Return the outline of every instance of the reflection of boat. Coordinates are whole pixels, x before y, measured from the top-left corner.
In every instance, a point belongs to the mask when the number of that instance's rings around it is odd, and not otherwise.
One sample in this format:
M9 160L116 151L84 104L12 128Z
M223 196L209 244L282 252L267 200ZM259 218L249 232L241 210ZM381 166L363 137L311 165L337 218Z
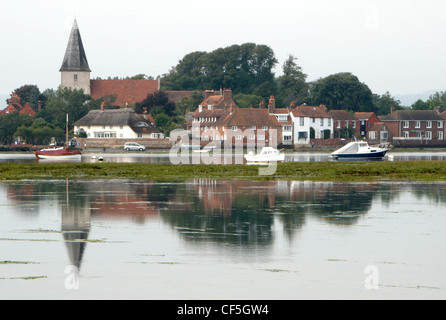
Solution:
M354 141L356 142L351 142L339 149L332 153L330 157L338 159L344 158L359 159L365 159L369 158L374 159L381 159L385 156L388 151L388 149L381 148L377 147L370 147L367 142L361 141Z
M64 160L74 160L81 159L81 153L80 151L72 150L67 149L69 148L62 147L60 148L52 148L42 149L35 152L34 152L38 160L39 159L43 159Z
M284 161L285 159L285 154L278 150L274 148L270 147L263 147L260 153L255 155L252 151L247 154L244 156L247 162L261 162L280 161Z
M81 160L81 152L77 150L69 150L68 135L68 115L67 113L66 130L66 147L56 148L46 148L39 150L34 153L37 159L42 159L63 160Z

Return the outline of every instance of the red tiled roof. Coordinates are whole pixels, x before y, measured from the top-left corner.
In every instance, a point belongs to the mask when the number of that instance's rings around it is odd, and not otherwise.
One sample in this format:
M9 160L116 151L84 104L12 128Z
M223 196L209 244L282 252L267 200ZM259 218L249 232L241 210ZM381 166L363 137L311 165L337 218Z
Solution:
M356 112L354 116L360 120L367 120L371 118L374 114L373 112Z
M237 108L233 113L224 120L224 126L237 126L241 127L246 126L282 126L274 115L269 114L268 109L264 108Z
M292 108L292 112L295 117L305 117L324 118L332 118L332 116L330 115L321 108L320 107L304 106L299 106L293 109Z
M135 103L143 101L149 94L157 93L159 84L157 80L91 80L90 82L91 94L93 99L99 99L108 95L117 95L116 101L113 103L116 105L123 106L127 103Z
M332 110L328 113L331 114L334 120L353 120L357 121L359 119L357 118L345 110Z

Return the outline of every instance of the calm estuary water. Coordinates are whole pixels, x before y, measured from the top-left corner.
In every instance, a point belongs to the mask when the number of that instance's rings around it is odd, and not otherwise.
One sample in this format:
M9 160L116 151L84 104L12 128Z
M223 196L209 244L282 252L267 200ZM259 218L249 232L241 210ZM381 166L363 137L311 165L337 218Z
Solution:
M185 183L162 183L132 180L63 180L31 181L0 183L0 299L442 299L446 298L446 183L323 183L276 181L263 182L243 181L192 180Z

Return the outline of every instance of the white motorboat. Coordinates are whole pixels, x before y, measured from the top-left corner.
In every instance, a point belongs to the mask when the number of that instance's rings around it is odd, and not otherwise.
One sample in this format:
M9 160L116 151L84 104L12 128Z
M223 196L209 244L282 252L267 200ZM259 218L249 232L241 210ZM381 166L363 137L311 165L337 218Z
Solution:
M377 147L373 147L369 146L367 142L363 141L354 141L356 142L351 142L339 149L332 153L330 157L337 159L381 159L385 156L388 151L388 149Z
M247 162L263 162L282 161L282 163L285 159L285 154L281 152L281 151L271 147L263 147L260 153L258 154L254 154L251 150L248 154L244 155L244 159L245 158Z

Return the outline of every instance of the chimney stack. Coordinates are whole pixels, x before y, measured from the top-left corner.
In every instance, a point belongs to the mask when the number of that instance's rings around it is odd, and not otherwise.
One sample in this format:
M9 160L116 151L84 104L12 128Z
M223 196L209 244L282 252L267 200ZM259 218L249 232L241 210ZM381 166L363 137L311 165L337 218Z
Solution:
M270 96L268 108L270 114L274 113L275 105L275 100L274 96Z
M264 101L261 101L259 105L259 108L265 108L265 105Z

